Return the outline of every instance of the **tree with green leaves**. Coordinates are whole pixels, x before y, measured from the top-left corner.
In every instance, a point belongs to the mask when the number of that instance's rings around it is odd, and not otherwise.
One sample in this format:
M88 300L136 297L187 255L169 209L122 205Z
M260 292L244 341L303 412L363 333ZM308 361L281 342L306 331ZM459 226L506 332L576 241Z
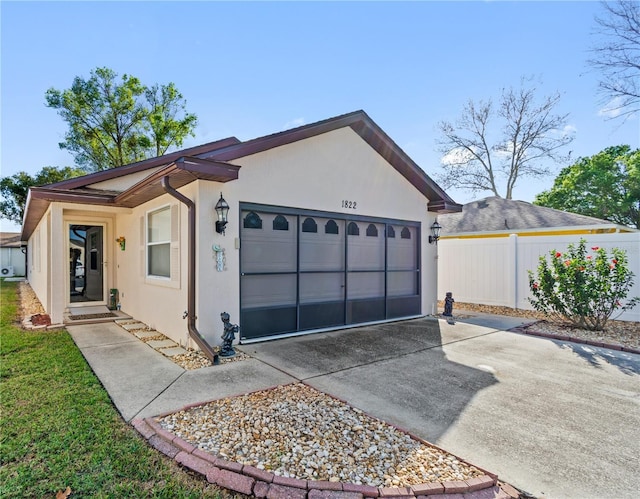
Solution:
M608 220L620 224L640 228L640 149L632 150L627 144L607 148L591 157L579 158L573 165L563 168L553 183L552 188L537 195L534 204Z
M12 176L0 178L0 194L3 198L0 202L0 213L1 217L14 222L18 224L22 223L23 216L29 188L35 186L41 186L57 182L82 175L86 173L81 169L67 166L62 168L47 166L33 176L23 171L17 173Z
M489 191L495 196L511 199L517 182L524 178L540 178L549 175L548 161L563 161L568 157L560 153L573 139L573 134L567 131L568 114L555 114L554 111L560 100L559 93L540 98L535 85L528 84L530 79L522 78L520 88L503 89L498 107L491 100L476 102L470 100L464 108L460 118L454 123L445 120L438 125L441 136L438 142L442 158L443 173L437 176L438 182L446 188L454 187L475 192Z
M196 114L186 112L186 101L173 83L148 87L142 84L138 78L124 74L120 80L116 72L108 68L97 68L91 71L90 79L75 78L71 88L64 90L48 89L45 96L47 106L56 110L69 127L64 141L59 144L60 148L68 150L74 155L76 164L89 172L109 169L163 154L172 146L180 147L187 136L193 136L197 120Z

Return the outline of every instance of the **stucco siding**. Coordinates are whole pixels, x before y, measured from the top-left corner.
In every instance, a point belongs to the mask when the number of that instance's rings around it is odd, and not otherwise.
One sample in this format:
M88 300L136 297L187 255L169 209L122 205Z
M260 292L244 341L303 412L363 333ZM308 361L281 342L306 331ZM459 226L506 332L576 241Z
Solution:
M427 212L427 199L355 133L350 129L340 129L335 131L235 160L235 164L241 165L239 180L223 184L208 182L198 182L198 205L200 212L198 220L198 320L200 332L213 337L217 344L222 331L219 313L223 311L230 313L234 322L239 320L239 266L240 222L239 203L245 202L303 209L415 221L422 222L421 237L422 260L421 264L422 314L430 314L436 301L436 247L428 243L429 228L436 216ZM231 208L225 237L216 233L214 226L214 207L221 192ZM217 273L212 245L219 245L225 249L227 270ZM344 200L356 202L356 209L345 208L342 204Z
M141 321L183 345L188 344L187 321L182 319L182 314L187 308L187 208L168 194L159 197L132 210L130 214L119 215L116 219L113 244L115 251L116 278L113 286L118 289L122 311ZM180 272L179 282L173 283L166 279L146 277L146 213L165 206L176 206L179 211ZM193 198L196 185L192 184L180 190L189 198ZM126 241L125 250L121 250L114 238L125 237Z
M27 279L31 287L48 314L52 312L48 307L49 303L49 291L47 275L47 257L49 250L49 244L48 219L50 216L50 209L42 218L39 223L28 242L28 248Z

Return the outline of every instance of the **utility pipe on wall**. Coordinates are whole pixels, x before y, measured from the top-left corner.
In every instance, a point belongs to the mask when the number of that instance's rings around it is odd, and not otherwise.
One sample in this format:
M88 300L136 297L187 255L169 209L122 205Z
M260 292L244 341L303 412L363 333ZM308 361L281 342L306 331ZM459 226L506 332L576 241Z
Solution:
M196 246L195 242L196 216L195 203L191 200L170 186L169 181L169 177L166 176L161 179L161 185L166 192L184 204L188 207L188 285L187 308L188 330L190 337L192 338L213 364L218 364L219 360L218 356L196 328L195 302L196 276Z

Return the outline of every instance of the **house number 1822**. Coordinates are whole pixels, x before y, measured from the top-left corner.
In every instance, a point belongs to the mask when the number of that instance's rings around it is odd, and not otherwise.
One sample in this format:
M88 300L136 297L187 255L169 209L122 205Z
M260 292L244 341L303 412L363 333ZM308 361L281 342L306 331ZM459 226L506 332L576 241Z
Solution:
M342 206L343 208L356 209L357 207L357 202L355 201L343 200L342 202Z

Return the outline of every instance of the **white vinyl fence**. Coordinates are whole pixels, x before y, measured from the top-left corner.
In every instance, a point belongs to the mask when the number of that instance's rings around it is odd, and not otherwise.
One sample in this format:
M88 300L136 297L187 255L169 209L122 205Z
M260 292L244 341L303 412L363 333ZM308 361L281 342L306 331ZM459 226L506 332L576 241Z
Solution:
M582 237L587 241L587 248L598 246L609 250L616 247L626 251L630 269L634 274L634 284L627 298L640 296L640 232L632 233L590 234L564 236L518 236L463 239L441 239L438 243L438 298L443 300L446 292L452 292L454 299L458 302L503 306L522 309L533 309L528 300L530 296L527 270L537 271L540 255L549 255L551 250L564 252L570 243L577 244ZM640 321L640 304L618 317L619 312L613 314L612 318L629 321Z

